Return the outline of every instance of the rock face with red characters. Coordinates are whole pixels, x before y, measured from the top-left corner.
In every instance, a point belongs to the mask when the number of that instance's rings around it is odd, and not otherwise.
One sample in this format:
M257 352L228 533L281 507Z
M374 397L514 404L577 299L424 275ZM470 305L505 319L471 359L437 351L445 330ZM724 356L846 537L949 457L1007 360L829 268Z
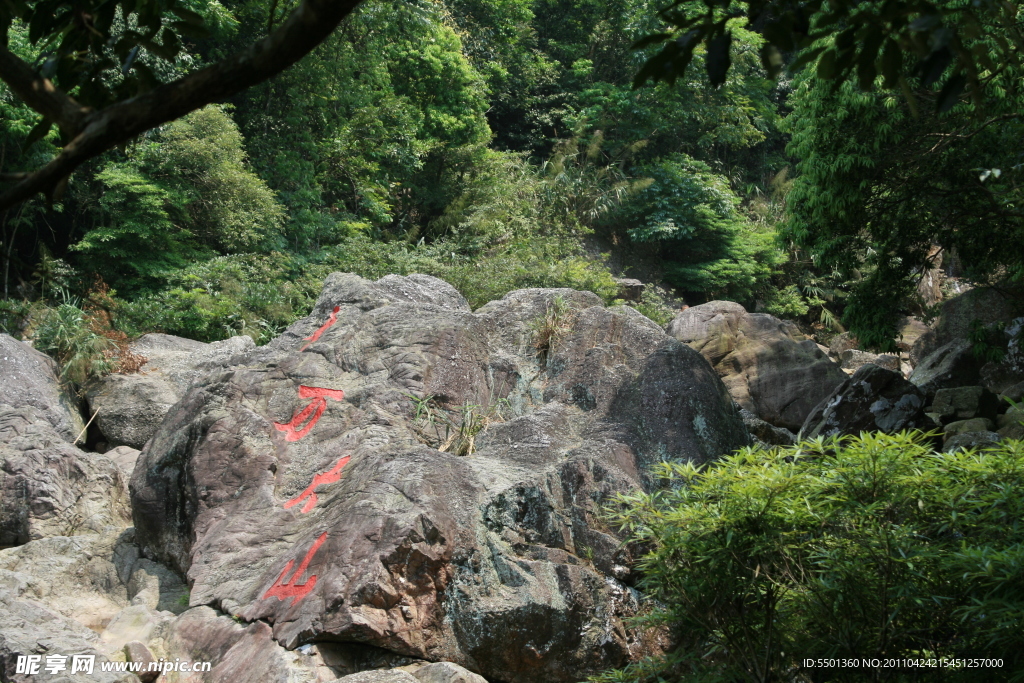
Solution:
M742 420L718 377L703 357L630 308L605 308L595 295L567 290L520 290L473 312L454 288L429 276L388 276L374 283L346 273L330 275L313 312L271 343L194 382L141 453L130 484L137 541L144 555L178 570L191 584L190 601L268 626L274 640L289 649L326 641L357 643L421 660L455 662L488 678L511 683L577 681L591 671L622 664L657 649L656 636L632 632L622 621L639 608L628 568L629 552L599 516L614 494L649 486L649 465L664 459L709 460L749 442Z

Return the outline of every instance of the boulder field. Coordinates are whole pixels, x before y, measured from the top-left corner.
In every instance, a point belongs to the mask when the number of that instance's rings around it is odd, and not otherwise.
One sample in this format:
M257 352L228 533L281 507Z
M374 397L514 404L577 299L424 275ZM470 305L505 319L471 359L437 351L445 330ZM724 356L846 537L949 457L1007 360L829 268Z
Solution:
M725 301L683 309L665 330L628 306L605 307L594 294L563 289L519 289L474 311L453 287L430 276L388 276L374 282L347 273L329 275L313 311L263 348L242 337L209 344L153 333L131 343L141 372L102 377L77 397L61 389L53 363L24 343L0 334L0 647L0 682L50 680L17 670L24 658L81 655L95 657L97 672L52 678L69 681L354 683L570 683L664 650L672 634L635 626L628 619L649 609L631 568L636 551L603 515L617 495L657 488L650 467L664 459L706 463L746 445L786 445L798 438L914 428L934 431L946 451L1020 437L1024 415L997 396L1020 398L1020 319L1006 327L1010 348L999 364L980 365L962 339L936 347L910 372L896 358L861 352L849 335L837 337L831 350L804 336L795 325ZM99 672L102 664L207 661L209 672Z
M630 570L633 550L601 515L615 494L653 488L649 467L665 458L706 462L751 442L738 408L705 358L629 307L604 307L594 294L565 290L519 290L474 311L453 287L429 276L389 276L373 282L348 274L332 274L312 312L264 347L228 342L215 347L150 334L133 347L154 364L136 376L112 376L86 392L107 446L126 444L102 454L81 450L54 430L63 423L16 405L0 409L12 446L0 454L0 491L21 494L22 511L3 521L11 548L0 550L0 597L21 615L18 627L0 624L0 669L10 681L18 654L45 653L63 641L115 661L181 657L213 662L207 674L163 674L167 680L391 680L491 682L578 681L609 666L620 666L665 647L667 633L632 628L625 620L645 608ZM47 487L26 487L10 465L25 456L64 462ZM62 526L69 504L52 513L45 504L63 486L90 520L69 532ZM25 443L30 430L46 431L48 442ZM97 498L93 491L103 488L118 495Z

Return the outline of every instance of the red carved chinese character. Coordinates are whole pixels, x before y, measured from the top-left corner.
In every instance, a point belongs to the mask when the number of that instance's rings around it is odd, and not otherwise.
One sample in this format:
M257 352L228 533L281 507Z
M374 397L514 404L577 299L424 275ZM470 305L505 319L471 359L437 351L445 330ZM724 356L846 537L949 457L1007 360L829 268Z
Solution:
M300 351L304 350L313 343L317 341L323 333L337 322L337 315L340 310L340 306L336 306L325 324L323 325L315 332L310 337L304 338L308 343L301 347Z
M298 568L288 581L284 580L294 564L294 559L288 562L278 579L264 595L263 599L270 597L276 597L283 601L291 598L293 605L310 593L317 583L317 575L311 575L301 584L296 583L305 573L310 561L328 537L326 531L317 540L306 554Z
M327 472L315 474L311 484L298 496L288 501L283 506L287 509L295 506L304 499L309 499L301 509L301 513L308 513L316 506L318 499L315 489L321 485L337 482L341 477L341 471L350 460L350 456L345 456L340 458L333 468Z
M344 397L345 391L300 385L298 393L300 398L312 398L313 400L303 409L294 414L292 420L288 423L274 423L275 427L280 431L286 432L285 440L291 442L296 441L306 436L322 415L327 406L327 397L340 402ZM305 426L298 428L305 421Z

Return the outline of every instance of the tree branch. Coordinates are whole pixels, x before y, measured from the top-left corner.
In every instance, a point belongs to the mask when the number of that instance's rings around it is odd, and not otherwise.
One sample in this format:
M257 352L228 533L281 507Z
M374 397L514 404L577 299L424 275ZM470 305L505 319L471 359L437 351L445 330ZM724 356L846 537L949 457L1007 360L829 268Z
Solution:
M342 20L355 9L361 0L304 0L279 28L241 53L138 96L87 114L74 137L52 161L0 195L0 212L42 192L52 200L72 171L89 159L152 128L173 120L201 107L227 98L276 75L302 58L328 37ZM14 90L32 107L49 117L57 96L31 99ZM35 105L46 106L45 111Z
M30 66L6 48L0 46L0 77L22 101L51 121L57 124L66 135L73 137L80 132L84 121L90 110L79 103L62 91L56 88L50 80L42 77Z

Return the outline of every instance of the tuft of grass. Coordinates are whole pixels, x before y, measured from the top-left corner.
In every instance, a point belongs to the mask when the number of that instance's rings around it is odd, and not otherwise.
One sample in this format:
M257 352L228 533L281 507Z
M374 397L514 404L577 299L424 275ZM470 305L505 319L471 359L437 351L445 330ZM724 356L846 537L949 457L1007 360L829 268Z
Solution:
M533 332L533 344L542 365L546 365L558 342L572 328L576 320L576 314L567 301L562 297L556 297L546 308L545 313L532 322L530 326Z
M460 456L470 456L476 449L475 439L491 423L504 421L505 417L503 411L507 411L509 403L507 399L500 399L485 406L465 404L448 411L438 405L434 396L418 397L411 394L406 394L414 406L413 421L418 433L420 440L442 452L448 452ZM454 418L450 413L456 413Z
M77 299L66 296L64 302L54 307L38 306L33 313L30 325L30 336L35 347L54 358L59 365L61 382L69 389L76 391L90 379L110 372L115 368L110 356L116 349L116 344L95 330L95 321L81 308Z

